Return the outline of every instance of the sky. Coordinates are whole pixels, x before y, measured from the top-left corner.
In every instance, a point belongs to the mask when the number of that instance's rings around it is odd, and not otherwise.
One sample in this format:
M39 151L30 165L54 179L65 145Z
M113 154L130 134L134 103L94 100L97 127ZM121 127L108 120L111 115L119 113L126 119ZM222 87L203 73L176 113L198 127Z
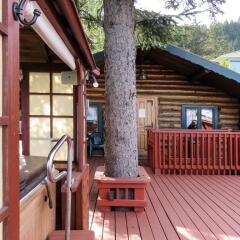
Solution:
M237 21L240 16L240 0L226 0L225 4L221 6L221 8L224 13L225 14L218 14L216 18L217 21L223 22L226 20L230 21L232 20ZM148 10L151 10L156 12L161 11L162 14L162 8L164 0L137 0L136 3L136 7ZM209 14L204 13L206 14L202 14L197 17L197 22L200 23L210 25L212 21L212 20L209 15ZM168 13L172 15L173 12Z

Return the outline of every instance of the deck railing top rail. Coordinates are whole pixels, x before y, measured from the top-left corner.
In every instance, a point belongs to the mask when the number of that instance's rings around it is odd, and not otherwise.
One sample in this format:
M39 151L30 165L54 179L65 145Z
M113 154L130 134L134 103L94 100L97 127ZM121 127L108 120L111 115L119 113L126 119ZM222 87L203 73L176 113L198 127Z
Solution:
M211 130L192 129L148 129L149 132L157 133L158 132L162 133L163 132L168 133L168 132L172 133L176 132L176 133L180 132L178 133L224 133L228 134L231 133L236 134L240 134L240 130L234 130L230 129L224 130L215 129Z

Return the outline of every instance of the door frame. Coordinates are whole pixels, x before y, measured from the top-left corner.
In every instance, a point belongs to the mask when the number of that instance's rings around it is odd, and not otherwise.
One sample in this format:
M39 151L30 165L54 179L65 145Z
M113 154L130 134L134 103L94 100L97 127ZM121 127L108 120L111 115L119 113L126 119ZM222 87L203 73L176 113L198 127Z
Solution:
M143 95L137 94L137 101L140 97L141 100L141 98L145 99L149 98L154 101L155 105L155 110L156 114L155 121L155 128L158 128L158 96L154 95ZM138 119L138 116L137 117Z
M155 105L155 114L156 112L155 117L155 123L154 128L158 128L158 96L154 95L139 95L138 93L136 103L137 104L138 99L146 99L153 100L153 101ZM145 157L145 155L141 155L143 154L139 155L141 157ZM138 123L138 111L137 112L137 121ZM147 150L146 152L146 156L148 156ZM137 128L138 128L138 124L137 123ZM137 110L139 109L135 109Z

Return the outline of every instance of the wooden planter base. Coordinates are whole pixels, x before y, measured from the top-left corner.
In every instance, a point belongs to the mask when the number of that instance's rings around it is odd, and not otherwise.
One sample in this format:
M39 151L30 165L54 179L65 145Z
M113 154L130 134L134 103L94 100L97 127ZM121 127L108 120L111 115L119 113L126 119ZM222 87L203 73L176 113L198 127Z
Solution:
M127 207L132 208L136 211L144 211L147 204L145 197L145 191L146 185L150 182L150 178L144 168L139 166L139 176L135 178L116 178L106 177L104 173L105 169L104 165L97 168L94 179L96 183L99 190L99 195L97 201L97 205L101 211L105 212L107 211L116 210L120 207Z
M77 230L73 231L72 229L70 236L70 239L73 240L94 240L94 232L85 230ZM50 237L50 239L48 240L65 240L65 232L64 230L62 231L54 231Z

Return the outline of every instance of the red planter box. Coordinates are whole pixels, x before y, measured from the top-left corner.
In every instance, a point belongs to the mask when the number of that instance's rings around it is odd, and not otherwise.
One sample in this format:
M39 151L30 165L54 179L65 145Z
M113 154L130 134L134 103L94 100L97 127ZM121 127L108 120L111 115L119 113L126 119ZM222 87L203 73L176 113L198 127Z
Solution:
M104 173L105 169L104 165L97 168L94 179L96 183L99 190L99 195L97 200L97 204L100 208L101 211L111 211L111 207L130 207L134 208L134 211L143 211L147 204L145 197L145 191L146 185L150 182L150 178L147 173L143 167L139 167L139 176L135 178L116 178L106 177Z

